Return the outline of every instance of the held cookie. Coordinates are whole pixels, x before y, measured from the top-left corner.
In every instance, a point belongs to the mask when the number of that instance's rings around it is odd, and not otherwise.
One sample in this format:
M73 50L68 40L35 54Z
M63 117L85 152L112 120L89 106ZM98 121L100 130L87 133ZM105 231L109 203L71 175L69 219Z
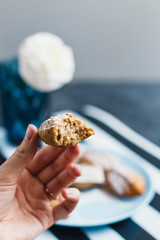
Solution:
M40 139L46 143L47 144L56 147L64 147L73 146L87 138L95 134L93 129L81 120L77 118L72 114L68 113L64 113L66 114L61 114L50 118L43 123L41 125L38 131Z

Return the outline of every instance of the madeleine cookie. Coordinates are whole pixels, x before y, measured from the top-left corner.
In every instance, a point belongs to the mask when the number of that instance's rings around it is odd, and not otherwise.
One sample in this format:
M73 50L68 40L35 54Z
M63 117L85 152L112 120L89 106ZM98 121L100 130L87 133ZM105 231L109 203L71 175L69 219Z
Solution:
M95 151L91 151L89 150L85 152L84 153L79 159L78 162L82 164L85 164L94 166L98 166L102 168L103 170L110 169L114 168L117 164L117 163L119 160L119 159L109 154L101 152Z
M43 123L41 125L38 131L40 139L46 143L47 144L56 147L62 147L73 146L87 138L95 134L93 129L81 120L77 118L72 114L68 113L64 113L66 114L61 114L50 118Z
M106 169L105 174L106 185L112 193L121 197L134 197L143 194L145 189L145 181L143 177L138 173L133 171L130 169L124 168L123 171L119 171L118 169L114 169L107 171Z
M120 159L116 157L106 153L93 151L87 151L79 158L78 163L85 166L90 166L98 168L102 168L101 169L104 173L105 178L105 182L104 186L117 196L126 197L130 197L137 196L143 194L143 193L145 189L145 181L143 177L138 173L127 167L121 163ZM83 172L82 175L83 177Z
M102 185L105 181L104 173L102 169L103 168L88 165L80 164L79 164L81 168L82 174L81 176L76 179L72 185L74 187L78 188L80 190L85 190L98 185Z

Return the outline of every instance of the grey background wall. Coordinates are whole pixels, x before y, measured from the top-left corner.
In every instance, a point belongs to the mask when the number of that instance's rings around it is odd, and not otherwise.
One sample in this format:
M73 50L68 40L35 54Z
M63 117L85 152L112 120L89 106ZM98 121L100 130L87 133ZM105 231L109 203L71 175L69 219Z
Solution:
M0 60L16 55L17 49L23 38L33 33L41 31L47 31L52 32L62 37L65 42L72 47L75 55L76 63L76 69L75 78L84 80L89 79L93 80L96 79L118 81L118 80L129 81L160 81L160 1L156 0L77 0L0 0Z

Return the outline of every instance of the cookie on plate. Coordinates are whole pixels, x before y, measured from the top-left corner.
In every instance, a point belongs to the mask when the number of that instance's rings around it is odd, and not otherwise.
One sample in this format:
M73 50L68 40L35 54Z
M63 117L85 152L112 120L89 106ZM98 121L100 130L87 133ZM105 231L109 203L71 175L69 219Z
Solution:
M78 162L82 164L86 164L88 165L101 167L104 170L108 169L112 169L113 167L117 165L117 163L119 160L118 158L108 153L95 151L90 150L86 150L88 151L84 152L82 156L80 157Z
M143 177L138 173L132 170L125 167L121 168L123 169L117 169L107 170L105 171L105 175L106 185L112 193L121 197L134 197L143 194L145 189L145 181Z
M82 175L76 179L72 185L74 187L78 188L80 190L86 190L92 188L92 187L102 185L105 181L104 173L101 167L94 166L83 164L79 164L80 168L81 166Z
M79 159L78 163L84 166L96 167L98 169L99 167L103 171L105 179L105 182L104 187L109 190L116 195L122 197L134 197L143 194L145 190L145 181L143 177L137 172L129 168L123 164L121 162L119 158L107 153L89 150L85 152L84 152L82 156ZM84 180L86 179L88 178L84 178ZM83 172L82 175L83 177Z

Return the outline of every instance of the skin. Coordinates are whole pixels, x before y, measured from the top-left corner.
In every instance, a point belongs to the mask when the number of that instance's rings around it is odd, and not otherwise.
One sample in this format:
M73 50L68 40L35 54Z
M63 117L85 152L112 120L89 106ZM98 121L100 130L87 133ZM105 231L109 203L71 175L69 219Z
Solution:
M24 140L12 156L1 165L0 170L0 235L2 240L32 240L45 230L55 223L58 220L66 217L76 206L80 197L80 193L77 189L71 188L67 188L75 179L81 175L81 171L77 165L73 163L78 156L80 151L78 145L70 148L56 148L49 146L45 146L39 150L37 150L39 143L38 131L34 125L29 125ZM51 200L56 199L60 193L61 196L59 201L54 200L54 206L51 206Z

